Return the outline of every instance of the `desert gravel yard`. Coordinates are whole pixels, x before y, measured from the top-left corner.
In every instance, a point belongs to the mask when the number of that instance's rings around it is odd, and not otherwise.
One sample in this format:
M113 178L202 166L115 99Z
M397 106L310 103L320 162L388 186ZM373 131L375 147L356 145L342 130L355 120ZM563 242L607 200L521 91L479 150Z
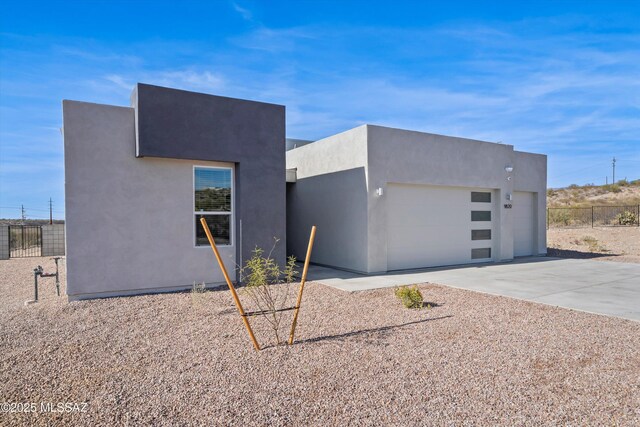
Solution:
M432 307L414 311L403 308L390 289L348 293L311 282L307 289L299 320L298 343L290 347L269 347L258 353L253 350L227 290L201 294L181 293L67 303L56 296L51 281L43 282L40 304L25 306L23 302L32 297L32 270L38 263L51 270L54 262L43 258L0 260L0 347L1 367L0 402L37 404L36 413L0 413L1 425L172 425L532 425L640 425L640 323L430 284L419 286ZM87 403L86 412L53 413L41 412L41 403ZM260 342L272 340L259 318L253 321Z
M551 228L547 232L548 255L557 257L580 258L591 258L596 260L621 262L640 263L640 227L632 226L627 227L565 228Z

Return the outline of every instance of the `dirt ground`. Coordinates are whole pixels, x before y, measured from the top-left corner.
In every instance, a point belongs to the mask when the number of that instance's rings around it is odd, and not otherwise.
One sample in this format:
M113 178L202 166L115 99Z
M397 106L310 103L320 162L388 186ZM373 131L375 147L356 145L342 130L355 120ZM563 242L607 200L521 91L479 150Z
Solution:
M394 425L398 426L449 425L640 425L640 323L434 285L419 286L432 307L414 311L403 308L390 289L349 294L310 282L299 318L298 340L294 346L276 347L261 319L252 319L258 339L267 347L262 352L254 352L227 290L211 291L203 294L177 293L67 303L56 295L51 281L42 285L39 304L25 306L23 302L32 297L32 270L37 263L51 271L53 262L43 258L0 260L0 404L0 425L67 425L71 426L124 425L186 426L191 425ZM60 404L70 411L50 412ZM33 404L35 412L17 412Z
M548 255L573 258L592 258L597 260L640 263L640 227L601 227L597 228L553 228L547 231L547 237Z

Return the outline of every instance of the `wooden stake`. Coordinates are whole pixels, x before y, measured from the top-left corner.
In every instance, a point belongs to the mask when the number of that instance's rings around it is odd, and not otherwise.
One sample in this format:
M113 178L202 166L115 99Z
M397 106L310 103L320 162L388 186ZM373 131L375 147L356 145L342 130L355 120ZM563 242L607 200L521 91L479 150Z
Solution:
M312 226L312 227L307 251L300 286L296 304L294 314L289 340L289 345L293 344L295 332L299 310L301 303L307 274L313 245L316 231L316 225Z
M239 298L233 285L230 279L212 236L210 230L204 217L203 216L200 220L202 226L207 236L208 240L216 258L228 286L231 292L239 313L242 319L250 337L256 350L259 351L260 347L256 339L246 316Z

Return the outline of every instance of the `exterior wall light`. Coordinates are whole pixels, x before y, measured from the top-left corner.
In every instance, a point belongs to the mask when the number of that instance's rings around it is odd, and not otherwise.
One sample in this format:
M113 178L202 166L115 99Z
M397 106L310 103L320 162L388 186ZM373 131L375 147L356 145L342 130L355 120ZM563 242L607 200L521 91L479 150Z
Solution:
M376 195L381 197L382 195L383 197L383 188L379 187L381 188L377 188L375 192Z
M511 165L505 167L505 171L509 173L513 172L513 166L509 166Z
M512 195L511 193L507 193L506 196L506 200L508 201L512 201Z

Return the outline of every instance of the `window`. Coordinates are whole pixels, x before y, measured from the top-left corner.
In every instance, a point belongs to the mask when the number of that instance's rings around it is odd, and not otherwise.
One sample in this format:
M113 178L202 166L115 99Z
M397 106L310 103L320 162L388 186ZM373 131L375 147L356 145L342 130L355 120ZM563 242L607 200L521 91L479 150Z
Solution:
M471 249L471 258L474 259L480 259L491 258L491 248L479 248L475 249Z
M471 211L471 221L491 221L491 211Z
M482 230L471 230L471 239L474 240L491 240L491 229L486 229Z
M195 246L208 246L209 242L200 221L204 216L216 244L224 246L232 244L233 185L233 176L231 168L208 167L194 167L194 206L195 240Z
M471 192L471 202L479 202L490 203L491 201L491 193L489 192Z

